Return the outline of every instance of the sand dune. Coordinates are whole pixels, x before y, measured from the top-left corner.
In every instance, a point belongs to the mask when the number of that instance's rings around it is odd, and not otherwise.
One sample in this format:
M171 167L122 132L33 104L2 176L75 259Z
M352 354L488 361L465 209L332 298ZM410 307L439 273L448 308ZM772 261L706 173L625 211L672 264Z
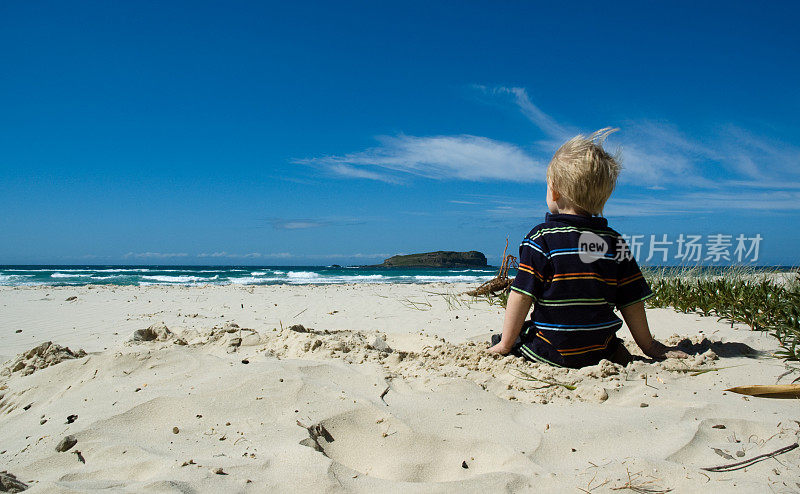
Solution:
M771 337L707 319L663 310L649 311L654 331L662 338L682 345L694 354L690 362L641 360L624 367L607 362L581 370L553 369L511 357L497 358L483 353L485 334L501 325L502 311L481 301L454 303L452 297L419 292L457 293L462 285L317 287L101 288L33 288L0 290L0 340L9 358L50 339L74 352L52 347L50 362L37 353L11 360L0 374L0 461L34 492L79 492L103 489L128 492L255 492L272 491L395 492L506 491L608 492L627 483L678 492L794 492L800 489L800 448L738 471L717 474L699 469L754 457L799 440L800 410L796 401L743 397L723 390L739 384L773 384L786 369L768 354L777 347ZM64 453L55 448L67 434L78 442ZM152 335L130 342L134 332L153 326ZM419 311L408 300L430 304Z

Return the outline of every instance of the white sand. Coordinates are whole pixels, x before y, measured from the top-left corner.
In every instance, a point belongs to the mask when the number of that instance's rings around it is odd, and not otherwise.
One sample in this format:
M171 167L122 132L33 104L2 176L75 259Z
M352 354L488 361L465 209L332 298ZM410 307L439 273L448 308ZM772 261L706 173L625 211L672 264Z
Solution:
M734 385L775 383L786 368L767 354L778 347L772 337L705 318L662 310L647 311L655 334L664 340L690 338L698 355L687 362L636 362L625 368L608 363L580 370L556 369L484 354L486 336L501 327L502 308L443 294L463 292L465 285L362 285L346 286L0 288L0 353L9 359L45 341L89 352L89 356L65 359L33 357L17 361L19 370L0 376L0 467L30 485L30 492L77 492L100 490L131 492L240 492L295 491L432 492L505 490L527 492L609 492L628 483L677 492L797 492L800 488L800 448L735 472L711 473L699 469L754 457L796 442L800 433L798 401L743 397L723 390ZM133 332L153 325L163 341L127 342ZM55 452L57 443L72 434L78 443L66 452ZM546 381L576 386L572 389L517 378L523 372ZM673 370L686 367L719 370L694 376ZM394 350L382 352L379 338Z

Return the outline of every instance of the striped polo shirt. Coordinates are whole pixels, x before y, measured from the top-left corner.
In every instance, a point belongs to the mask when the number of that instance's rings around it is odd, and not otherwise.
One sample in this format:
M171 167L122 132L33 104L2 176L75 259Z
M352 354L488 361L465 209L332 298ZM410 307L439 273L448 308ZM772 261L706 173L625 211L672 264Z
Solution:
M520 337L519 352L527 358L558 366L577 367L596 364L599 360L610 357L620 343L615 332L624 324L614 311L644 300L652 296L652 292L621 235L609 227L605 218L575 215L547 213L544 223L534 227L521 243L519 253L519 268L511 289L534 299L533 310L530 320L524 324Z

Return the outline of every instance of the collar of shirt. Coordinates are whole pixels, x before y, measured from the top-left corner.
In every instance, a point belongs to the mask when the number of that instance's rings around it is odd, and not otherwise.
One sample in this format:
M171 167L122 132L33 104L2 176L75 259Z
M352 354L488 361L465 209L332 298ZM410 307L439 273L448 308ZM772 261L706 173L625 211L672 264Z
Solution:
M545 222L555 221L568 223L573 225L594 228L600 228L607 227L608 223L606 218L597 216L589 216L566 214L553 214L548 212L545 216Z

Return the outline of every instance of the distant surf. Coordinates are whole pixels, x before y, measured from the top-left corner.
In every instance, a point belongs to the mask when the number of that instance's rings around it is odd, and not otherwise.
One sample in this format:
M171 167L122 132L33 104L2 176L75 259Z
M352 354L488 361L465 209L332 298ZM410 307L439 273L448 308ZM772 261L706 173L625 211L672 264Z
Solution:
M94 285L175 285L190 286L213 285L339 284L358 283L413 283L422 284L444 282L480 283L494 278L497 268L473 269L387 269L360 267L279 266L235 266L231 267L209 266L0 266L0 286L69 286Z

